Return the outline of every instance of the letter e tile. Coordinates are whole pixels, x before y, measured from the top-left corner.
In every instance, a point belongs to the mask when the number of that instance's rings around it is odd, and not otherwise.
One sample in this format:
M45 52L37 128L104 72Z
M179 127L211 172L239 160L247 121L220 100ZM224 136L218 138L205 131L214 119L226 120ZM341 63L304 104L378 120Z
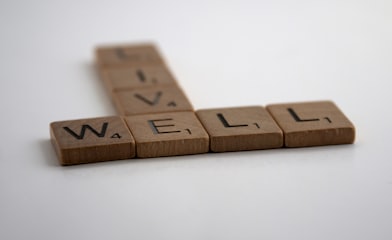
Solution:
M106 161L133 158L135 155L135 141L125 123L120 117L103 117L99 118L84 119L64 121L54 122L50 124L51 139L59 159L61 165L68 165Z
M354 126L344 114L339 109L332 101L319 101L317 102L291 103L283 104L275 104L267 106L268 110L280 126L284 133L286 147L302 147L328 145L339 144L349 144L354 142L355 136L355 130Z
M207 131L210 137L210 145L211 151L216 152L238 151L262 149L279 148L283 146L283 133L267 111L263 107L257 106L252 107L244 107L230 108L212 109L198 110L196 113L198 117Z
M142 115L138 115L126 117L125 119L136 141L136 151L137 157L144 158L166 156L183 155L205 153L209 151L209 138L207 133L193 112L175 112L173 113L165 113Z

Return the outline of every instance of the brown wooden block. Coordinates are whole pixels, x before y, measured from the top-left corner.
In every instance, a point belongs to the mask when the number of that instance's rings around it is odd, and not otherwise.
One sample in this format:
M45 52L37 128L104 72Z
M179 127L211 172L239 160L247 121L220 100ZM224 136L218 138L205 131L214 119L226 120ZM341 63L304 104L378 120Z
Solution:
M116 106L121 115L126 115L124 116L140 114L157 113L167 112L186 111L192 111L193 107L192 106L182 91L178 86L174 85L168 86L159 86L148 88L143 88L126 91L120 91L113 93L113 98Z
M153 66L129 67L117 68L101 69L101 76L107 88L110 93L121 90L130 90L135 88L146 87L150 87L160 85L177 84L174 78L168 69L163 65L155 65Z
M157 114L139 115L127 117L125 119L136 141L136 148L137 156L142 158L166 156L183 155L205 153L209 151L209 138L207 133L193 112L173 112L171 113L163 113Z
M61 165L66 165L97 162L113 160L133 158L135 155L135 141L123 119L119 117L103 117L99 118L84 119L64 121L54 122L50 124L51 139L59 159Z
M96 48L96 58L97 64L99 68L108 68L128 66L158 65L164 65L164 61L159 52L155 46L151 44L142 44L138 45L126 45L108 46L104 46Z
M320 101L316 102L293 103L281 104L273 104L266 107L282 129L284 133L286 147L301 147L340 144L349 144L354 142L355 136L355 129L353 125L349 120L339 109L333 102L327 101Z
M211 151L216 152L237 151L276 148L279 148L283 146L283 133L271 116L263 107L257 106L251 107L223 108L215 109L198 110L196 113L198 117L207 131L210 137L210 147Z

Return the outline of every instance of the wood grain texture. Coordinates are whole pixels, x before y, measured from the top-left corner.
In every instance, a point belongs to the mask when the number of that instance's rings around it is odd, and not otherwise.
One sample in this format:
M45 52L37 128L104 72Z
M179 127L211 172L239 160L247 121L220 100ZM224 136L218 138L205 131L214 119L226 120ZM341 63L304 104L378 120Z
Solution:
M222 108L216 109L210 109L198 110L196 113L198 117L207 131L210 137L210 151L217 152L238 151L275 148L279 148L283 146L283 134L281 130L264 107L256 106L252 106L250 107Z
M285 147L301 147L327 145L340 144L350 144L354 142L355 136L355 130L354 126L350 121L332 101L318 101L316 102L290 103L284 104L276 104L267 106L268 110L284 132L285 142Z
M126 116L139 114L158 113L167 112L188 111L192 111L193 107L186 97L182 90L176 85L172 85L168 86L159 86L147 88L143 88L126 91L120 91L113 93L113 99L117 109L120 114Z
M97 47L95 53L97 66L100 68L108 68L136 66L153 65L163 65L165 64L163 59L157 48L152 44L139 44L137 45L123 45L105 46Z
M96 118L74 120L54 122L50 124L50 128L51 140L59 159L60 164L64 165L68 165L106 161L112 160L127 159L135 157L135 141L123 119L119 117L102 117Z
M131 90L137 88L150 87L160 85L169 85L176 84L176 81L173 76L170 72L165 66L161 65L156 65L152 66L128 67L102 69L100 72L105 85L109 93L121 90Z
M207 133L193 112L178 112L174 113L168 113L141 115L126 117L125 119L135 139L137 156L141 158L196 154L209 152L209 138Z

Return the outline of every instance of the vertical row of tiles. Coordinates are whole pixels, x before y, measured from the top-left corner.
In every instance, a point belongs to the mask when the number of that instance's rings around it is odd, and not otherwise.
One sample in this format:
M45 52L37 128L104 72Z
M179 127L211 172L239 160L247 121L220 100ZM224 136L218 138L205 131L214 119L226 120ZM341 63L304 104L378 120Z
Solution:
M102 78L119 112L124 118L136 141L136 155L141 158L205 153L209 151L209 136L197 118L189 101L168 68L158 50L152 45L126 46L103 47L97 48L96 54L98 67Z
M154 45L144 44L145 45L117 46L100 47L96 49L96 56L98 68L102 78L107 88L120 115L127 116L142 114L183 111L193 111L193 107L185 95L168 68L159 52Z

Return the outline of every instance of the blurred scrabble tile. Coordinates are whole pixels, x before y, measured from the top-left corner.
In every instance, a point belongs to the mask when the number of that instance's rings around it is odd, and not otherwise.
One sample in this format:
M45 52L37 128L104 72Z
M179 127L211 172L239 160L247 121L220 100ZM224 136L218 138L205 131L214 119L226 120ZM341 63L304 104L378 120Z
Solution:
M210 137L210 151L217 152L238 151L275 148L279 148L283 146L283 134L281 130L265 108L258 106L254 106L250 107L225 108L213 109L198 110L196 113L198 117L207 131Z
M207 133L193 112L170 112L172 113L167 113L140 115L126 117L125 119L136 141L136 147L137 157L144 158L166 156L183 155L205 153L209 151L209 138Z
M285 142L285 147L301 147L327 145L340 144L349 144L354 142L355 136L355 130L354 126L344 114L339 109L333 102L327 101L320 101L318 102L290 103L284 104L275 104L267 106L268 110L284 132Z
M165 66L161 65L155 65L153 66L129 67L117 68L113 68L103 69L101 72L101 76L107 88L110 93L120 90L130 90L136 88L145 87L149 87L158 85L177 84L174 78L170 72Z
M193 107L186 97L182 90L176 85L172 85L168 86L159 86L147 88L141 88L132 90L120 91L113 93L113 97L116 107L120 114L125 116L138 114L159 113L165 112L188 111L193 111Z
M155 46L151 44L142 44L138 45L126 45L108 46L104 46L96 48L96 61L99 68L108 68L128 66L133 66L156 65L164 65L164 61L159 52Z
M135 141L125 123L124 120L119 117L103 117L99 118L84 119L64 121L54 122L50 124L51 139L61 164L66 165L97 162L113 160L133 158L135 155Z

